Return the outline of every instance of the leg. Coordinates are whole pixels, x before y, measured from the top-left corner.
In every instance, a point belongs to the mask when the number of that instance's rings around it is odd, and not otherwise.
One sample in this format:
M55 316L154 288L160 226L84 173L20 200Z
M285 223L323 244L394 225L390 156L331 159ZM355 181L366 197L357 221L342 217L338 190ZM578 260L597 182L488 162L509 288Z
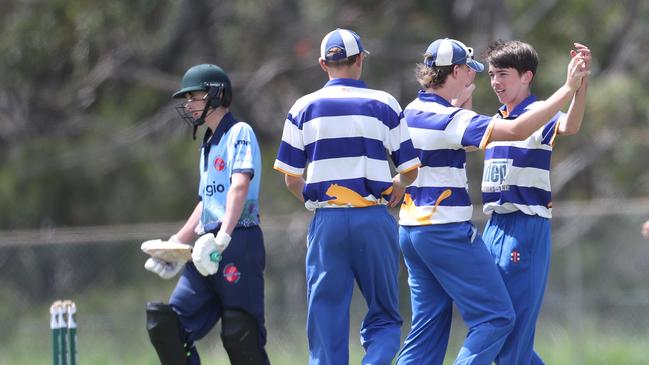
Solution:
M419 365L442 365L445 356L449 338L452 315L452 301L428 268L414 248L411 238L411 227L401 227L399 231L400 244L408 271L408 282L410 290L412 313L412 321L411 328L405 340L397 360L398 365L414 364Z
M222 328L221 337L229 358L232 365L263 365L267 363L267 357L265 351L258 344L258 328L257 321L251 316L245 312L237 310L226 309L223 314L222 321Z
M265 251L263 241L263 235L259 227L236 228L232 234L232 240L228 248L223 254L220 271L214 275L216 289L219 294L223 305L222 328L221 337L232 364L268 365L269 360L265 350L266 336L264 302L264 280L263 273L265 266Z
M538 365L543 363L540 357L534 352L533 347L536 323L540 311L549 271L551 251L550 232L550 221L544 218L517 213L502 215L494 214L485 228L485 240L492 249L492 254L495 258L511 298L516 314L516 325L506 341L497 359L497 363L504 364L513 363L527 365Z
M498 271L480 236L475 233L475 229L468 221L421 228L412 234L414 248L444 289L455 303L469 329L467 336L454 364L483 364L487 365L492 363L513 327L515 316L509 296ZM435 250L430 249L431 245L435 245Z
M353 275L350 268L350 262L348 252L347 220L346 208L317 209L310 226L307 239L308 243L306 258L307 294L307 333L309 348L309 365L333 365L348 364L349 358L348 342L349 338L349 309L353 288Z
M183 339L185 336L183 331L180 326L176 313L172 310L171 306L158 302L149 302L146 309L147 317L147 329L151 341L157 353L162 365L191 365L189 356L196 351L189 348Z
M360 289L368 306L368 311L361 325L361 343L367 352L361 364L389 365L399 349L400 331L402 321L399 311L398 271L399 267L398 224L384 206L372 207L352 210L349 248L351 255L353 272Z

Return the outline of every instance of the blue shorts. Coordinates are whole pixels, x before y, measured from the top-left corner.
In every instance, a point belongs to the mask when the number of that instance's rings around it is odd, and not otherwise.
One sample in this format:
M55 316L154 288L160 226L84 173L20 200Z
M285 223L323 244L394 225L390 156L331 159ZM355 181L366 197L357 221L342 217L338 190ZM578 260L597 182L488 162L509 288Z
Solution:
M401 320L398 308L398 280L399 258L397 223L384 205L361 208L329 208L317 209L309 228L307 240L306 270L307 280L307 332L311 365L340 365L349 363L349 313L354 283L357 283L368 307L367 313L361 325L361 342L366 352L361 364L389 365L399 348Z
M237 228L233 231L231 242L225 251L217 273L207 277L202 276L191 261L187 263L177 284L170 298L170 304L179 317L181 325L186 332L185 341L191 343L204 337L213 327L221 317L224 309L234 309L244 311L256 319L259 331L259 344L262 349L266 342L266 333L264 313L264 282L263 273L265 266L265 252L262 231L258 226L246 228Z
M525 214L520 211L508 214L499 214L493 213L484 230L484 240L500 271L513 304L516 314L516 325L503 346L496 360L498 364L538 365L544 363L533 349L536 323L539 315L549 272L551 253L551 223L550 219Z

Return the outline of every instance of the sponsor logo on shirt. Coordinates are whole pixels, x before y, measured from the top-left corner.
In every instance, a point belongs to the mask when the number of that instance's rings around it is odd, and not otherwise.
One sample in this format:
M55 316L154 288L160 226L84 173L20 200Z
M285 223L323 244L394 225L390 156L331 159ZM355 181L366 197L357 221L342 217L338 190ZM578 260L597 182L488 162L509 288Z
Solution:
M206 185L204 190L206 196L212 196L216 193L223 193L225 190L225 186L221 184L217 184L213 180L212 184Z
M217 156L214 161L214 166L217 171L223 171L225 168L225 161L219 156Z
M512 160L506 159L493 159L485 161L482 184L482 192L494 192L509 191L509 184L504 184L509 169L512 163Z

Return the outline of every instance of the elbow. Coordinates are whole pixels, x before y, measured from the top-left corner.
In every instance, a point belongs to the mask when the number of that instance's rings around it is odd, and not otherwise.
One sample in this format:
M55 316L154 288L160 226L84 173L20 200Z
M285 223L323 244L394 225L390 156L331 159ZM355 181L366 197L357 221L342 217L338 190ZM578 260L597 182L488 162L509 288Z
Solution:
M418 175L418 167L414 169L409 171L401 174L401 179L400 179L404 186L408 186L413 183L416 179Z

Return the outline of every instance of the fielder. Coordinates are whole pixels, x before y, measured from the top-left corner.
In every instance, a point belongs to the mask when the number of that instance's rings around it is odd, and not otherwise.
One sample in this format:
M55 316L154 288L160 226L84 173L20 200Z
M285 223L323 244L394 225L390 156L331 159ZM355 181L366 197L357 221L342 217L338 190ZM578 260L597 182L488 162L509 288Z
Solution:
M559 113L546 119L543 125L525 140L518 142L491 142L486 146L484 170L482 182L483 211L491 216L485 228L483 236L487 247L493 256L503 278L516 313L516 325L504 344L496 359L496 364L543 364L543 360L533 350L535 327L541 306L549 272L551 252L551 226L550 222L552 207L550 181L550 161L553 146L557 135L572 135L579 131L584 114L588 81L587 75L582 80L566 114ZM498 41L489 46L486 55L492 87L502 105L496 116L504 124L513 123L535 111L543 104L531 93L530 86L536 74L538 55L531 45L518 41ZM586 69L590 68L590 50L582 45L575 42L576 50L571 51L571 56L583 58Z
M184 261L166 262L154 257L147 260L144 267L165 279L172 278L182 270L181 276L171 296L169 305L161 303L147 303L147 327L151 341L163 365L198 365L201 361L193 343L205 336L217 322L221 319L221 338L232 365L265 365L270 363L265 351L266 335L264 320L264 282L265 252L263 238L259 225L258 199L261 176L261 161L259 145L250 125L239 121L228 111L233 96L230 79L220 67L208 63L191 67L183 76L181 89L173 94L173 98L185 98L184 102L176 107L181 117L194 127L194 136L198 126L205 124L207 128L200 151L200 181L198 194L199 202L185 224L169 241L180 243L193 242L198 233L191 255L192 260L185 265Z
M467 188L466 165L466 152L483 148L491 141L525 139L551 117L573 96L581 81L583 60L576 56L569 65L566 83L540 107L511 123L503 123L498 119L486 116L452 105L451 101L460 98L472 85L476 72L483 72L484 66L473 59L473 50L456 40L446 38L433 41L427 49L422 64L417 65L416 76L422 88L417 98L403 110L415 148L422 163L417 179L407 189L400 212L400 244L408 271L412 311L412 325L398 357L397 364L442 365L448 343L452 313L452 304L455 303L468 327L468 334L454 364L491 364L514 326L515 314L504 283L484 243L470 220L473 211ZM468 100L456 101L467 106Z
M315 211L307 236L306 272L307 290L307 331L309 350L309 364L328 365L349 364L349 308L355 280L369 307L360 331L361 342L366 352L361 364L389 365L399 348L401 320L398 308L398 284L399 256L397 224L385 205L394 206L400 201L406 186L415 179L420 162L415 152L398 102L390 94L368 88L360 79L366 54L359 36L350 30L336 29L325 36L321 44L320 66L330 77L322 89L298 99L288 113L274 168L285 174L286 187L310 210ZM388 161L389 154L399 174L392 178ZM302 177L306 169L306 180Z

